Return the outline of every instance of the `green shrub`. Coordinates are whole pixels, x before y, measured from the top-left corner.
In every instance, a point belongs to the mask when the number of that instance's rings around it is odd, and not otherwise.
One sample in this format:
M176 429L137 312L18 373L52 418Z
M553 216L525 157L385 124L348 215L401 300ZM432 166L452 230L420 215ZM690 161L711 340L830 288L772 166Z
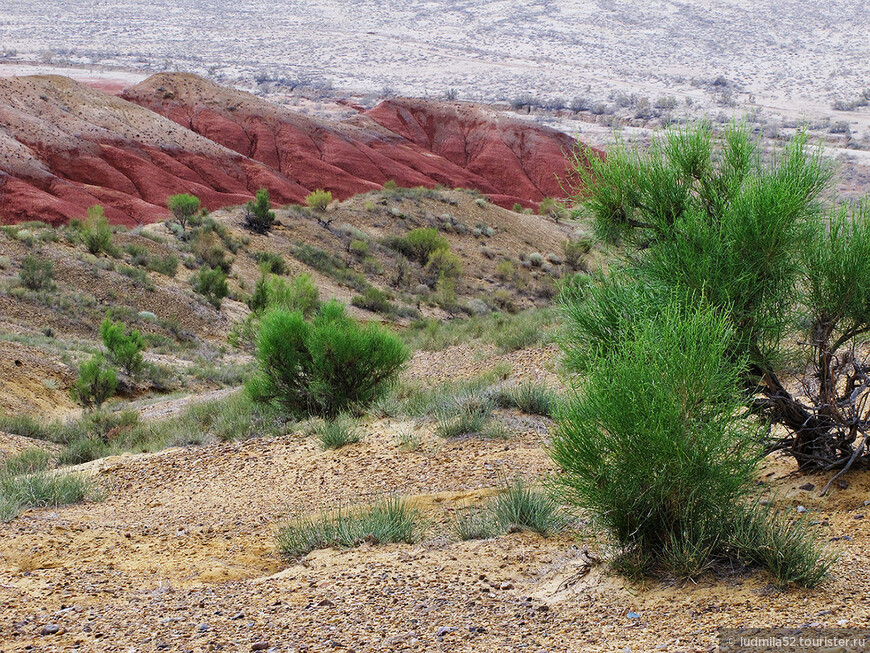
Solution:
M326 209L333 200L332 192L321 189L317 189L306 196L305 201L307 207L315 211L322 212L326 210Z
M12 475L12 476L43 471L49 467L50 461L50 456L44 449L34 448L24 450L19 454L8 457L3 463L3 467L0 475Z
M89 480L79 475L62 475L43 471L29 474L18 475L0 474L0 521L10 521L22 510L32 508L55 507L85 501L93 492L93 488Z
M162 257L151 257L146 265L148 269L168 277L173 278L176 276L179 260L176 256L172 255Z
M142 352L145 346L144 338L138 330L133 330L127 333L125 325L120 322L115 322L107 318L102 322L99 333L104 345L109 352L111 359L125 371L129 376L136 376L141 370L144 362Z
M496 277L504 281L510 281L516 276L516 268L513 262L509 260L501 260L496 266L496 271L495 273Z
M271 202L269 193L267 189L263 188L257 191L255 200L250 201L245 205L244 219L246 227L250 230L256 233L267 233L272 227L276 218L275 214L271 209Z
M135 266L146 266L150 259L150 254L147 248L137 244L131 243L124 248L127 253L130 257L131 264Z
M455 254L446 249L440 249L433 252L429 257L425 270L435 279L444 278L455 280L461 277L463 269L461 259Z
M125 265L120 265L116 268L118 273L131 279L136 286L150 290L154 290L154 287L145 271L139 268Z
M101 437L92 436L75 440L67 445L58 457L58 464L65 466L82 464L105 457L111 453L111 446Z
M370 285L365 276L352 270L341 258L323 250L304 243L299 243L294 247L293 254L299 261L347 286L363 293Z
M254 253L254 257L258 264L261 270L264 274L269 273L277 275L285 275L288 271L284 258L279 254L271 252L262 251Z
M367 506L339 510L332 514L324 514L315 518L303 517L290 522L279 530L276 540L278 551L285 557L298 558L314 550L331 547L351 548L365 542L372 544L403 543L416 543L422 532L422 519L419 511L400 498L389 498Z
M194 216L199 213L201 206L200 199L195 196L188 194L177 194L168 197L167 204L168 208L184 231L188 224Z
M338 449L346 445L360 442L362 438L362 434L352 419L344 415L340 415L332 419L326 419L318 426L315 432L315 435L322 449Z
M193 232L193 242L192 249L198 260L207 267L219 269L228 275L232 265L232 261L227 255L225 248L225 243L218 233L213 230L200 228Z
M546 386L529 381L510 388L501 388L495 395L495 401L502 408L516 408L527 414L540 415L550 417L554 416L557 404L556 394Z
M340 303L332 301L321 307L319 314L310 322L306 321L302 312L271 308L262 318L256 353L260 373L250 381L247 388L257 401L277 402L293 413L333 416L356 407L367 406L380 396L409 358L409 351L397 337L381 327L371 324L363 326L348 316Z
M369 256L370 249L369 244L366 240L360 239L352 239L347 247L350 254L359 259L364 259Z
M585 257L591 251L592 245L592 241L586 237L581 239L563 241L562 246L563 251L567 265L573 270L585 269Z
M500 534L499 526L495 519L491 510L471 508L460 513L450 521L450 527L455 536L461 541L484 539L490 539Z
M19 279L24 287L32 291L48 290L53 287L53 262L47 259L43 259L31 254L27 254L24 259L21 271L19 273Z
M435 252L441 250L449 250L449 242L434 228L419 227L414 229L402 238L395 238L386 242L389 246L423 265L427 264L431 255Z
M501 529L506 532L528 530L545 537L560 531L567 525L568 519L561 511L558 503L546 493L526 485L521 479L517 479L502 490L495 498L490 507L496 522Z
M268 308L280 308L290 311L301 311L305 317L310 317L320 306L319 292L310 275L306 274L300 274L287 281L282 278L261 276L248 303L249 307L256 313L261 313Z
M393 315L396 311L396 307L390 300L389 294L371 285L362 295L357 295L352 298L351 303L355 306L374 312L386 315Z
M436 421L435 435L445 438L454 438L474 436L496 439L504 439L509 435L503 427L492 421L492 413L495 408L495 403L488 388L479 384L470 384L453 393L445 393L437 403L434 410Z
M521 203L517 202L512 206L512 211L519 213L523 212L524 208Z
M99 407L108 399L113 396L117 388L117 375L114 369L108 366L101 355L96 355L80 366L77 380L72 389L73 398L86 407Z
M113 249L112 242L112 233L111 228L101 206L95 205L88 209L88 216L84 223L81 232L83 240L89 252L95 256L103 252L111 254Z
M219 268L206 268L201 269L199 273L191 277L191 283L195 292L203 296L214 308L219 309L223 300L229 293L229 289L227 283L227 276L225 272Z

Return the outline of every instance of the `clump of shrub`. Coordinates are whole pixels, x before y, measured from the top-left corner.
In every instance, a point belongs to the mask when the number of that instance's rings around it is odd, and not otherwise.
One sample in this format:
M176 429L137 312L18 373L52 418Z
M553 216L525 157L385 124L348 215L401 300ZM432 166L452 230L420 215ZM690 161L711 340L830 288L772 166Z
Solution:
M55 507L84 501L95 493L90 481L81 475L69 474L55 474L43 470L20 474L13 474L5 471L0 474L0 522L12 521L22 510L33 508Z
M225 274L229 274L233 262L228 257L225 248L225 242L216 231L209 229L199 229L195 230L193 237L192 250L200 262L204 265L208 267L222 270Z
M104 252L112 255L113 249L111 228L101 206L96 205L89 208L87 212L87 217L81 229L81 235L86 247L91 254L98 255Z
M299 274L288 281L278 277L262 275L258 281L248 304L254 313L259 314L268 308L280 308L291 311L301 311L305 317L310 317L320 306L319 292L310 275L306 274Z
M423 265L427 264L431 255L440 250L449 250L449 242L434 228L419 227L412 230L404 237L396 238L387 241L387 245Z
M111 359L118 365L130 376L136 376L142 369L144 362L142 352L145 346L144 338L138 330L133 330L128 333L124 324L107 318L101 324L99 332L104 345L109 352Z
M223 300L229 293L226 274L221 268L215 268L205 267L198 273L191 278L191 285L195 292L205 298L207 302L219 310Z
M330 449L335 450L347 445L360 442L362 438L362 434L352 419L344 415L339 415L333 419L326 419L315 429L315 435L322 449Z
M562 248L567 265L573 270L578 270L585 269L585 258L592 249L592 241L587 238L580 238L576 239L566 240L562 242Z
M147 265L147 269L171 278L176 276L179 263L179 259L173 255L162 257L155 256L149 258Z
M360 308L385 315L393 315L396 311L396 306L392 303L390 295L384 291L373 286L371 286L365 290L363 294L354 296L351 301L352 305L356 306Z
M458 256L446 248L442 248L433 252L429 257L425 268L428 273L436 279L446 278L452 280L458 279L462 274L462 261Z
M411 355L398 337L376 324L361 325L348 316L343 305L334 300L323 305L313 320L307 321L302 312L273 309L266 312L261 321L256 353L259 372L247 385L249 393L257 401L279 404L292 413L318 415L329 417L369 405L383 393Z
M423 530L422 517L418 509L412 507L407 501L400 498L388 498L367 506L342 509L313 518L304 517L291 521L279 530L276 540L278 551L286 557L297 558L317 549L332 547L351 548L365 542L372 544L403 543L416 543Z
M195 218L200 211L201 205L200 199L190 194L177 194L168 197L167 204L169 210L182 229L186 231L188 223L194 224Z
M51 260L41 258L29 253L24 259L21 271L19 273L19 280L25 288L35 291L48 290L53 287L53 264Z
M286 263L284 259L280 254L264 251L259 251L253 255L263 273L269 273L277 275L285 275L288 271Z
M529 381L512 387L502 387L495 393L494 400L501 408L515 408L527 414L551 417L555 415L557 404L557 397L555 392L544 385Z
M562 530L568 522L557 501L547 493L526 484L521 479L517 479L505 487L495 498L490 508L497 524L504 531L508 532L528 530L545 537Z
M333 201L333 196L331 192L321 189L317 189L306 196L305 201L307 207L312 210L319 212L323 212Z
M268 232L274 224L276 217L274 211L271 210L271 202L269 193L267 189L261 188L257 192L254 200L250 201L245 205L244 216L244 222L246 227L253 232L263 234Z
M79 366L78 377L71 391L73 398L86 407L100 407L103 403L114 395L118 384L116 371L106 363L103 356L98 354Z

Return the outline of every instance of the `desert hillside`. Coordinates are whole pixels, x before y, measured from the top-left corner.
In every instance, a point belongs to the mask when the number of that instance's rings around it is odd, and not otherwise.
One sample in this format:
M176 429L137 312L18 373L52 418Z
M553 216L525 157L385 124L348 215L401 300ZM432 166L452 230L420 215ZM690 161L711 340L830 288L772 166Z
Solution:
M544 197L561 196L574 140L552 129L527 124L472 105L397 99L338 123L310 118L241 91L225 88L191 75L165 74L152 77L124 92L123 99L61 76L37 76L0 79L0 120L4 126L0 183L3 197L0 218L7 222L39 220L55 224L82 217L89 206L102 204L111 222L132 226L167 218L166 201L171 194L194 193L209 210L246 202L260 188L267 188L276 203L302 202L308 193L322 187L342 199L380 187L391 180L403 187L443 185L478 189L501 206L536 206Z

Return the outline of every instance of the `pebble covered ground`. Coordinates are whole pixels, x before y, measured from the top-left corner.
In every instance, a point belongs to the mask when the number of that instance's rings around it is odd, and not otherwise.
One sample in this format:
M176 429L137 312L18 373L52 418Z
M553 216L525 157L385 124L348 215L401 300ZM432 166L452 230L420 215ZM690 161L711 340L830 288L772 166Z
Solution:
M108 458L74 468L93 477L102 489L103 500L55 509L30 510L0 528L0 651L357 651L632 651L714 651L718 627L730 626L815 625L870 627L870 556L867 552L870 476L858 471L823 499L818 496L827 478L795 476L788 461L771 461L760 476L789 511L803 505L840 557L832 581L817 590L776 591L763 573L720 571L695 583L652 580L641 586L627 584L600 561L606 553L579 516L578 530L547 539L528 533L510 533L490 540L458 542L449 535L448 520L459 509L486 501L508 477L538 479L553 471L543 446L550 422L511 413L514 436L508 440L442 440L433 435L431 424L393 419L366 422L363 442L334 451L321 451L311 438L298 434ZM296 562L278 557L273 540L278 524L290 517L391 494L407 495L423 509L430 524L420 543L316 551ZM545 353L518 356L525 375L546 378ZM415 452L398 448L395 435L413 429L421 442ZM413 367L439 364L443 353L418 354ZM12 436L4 436L5 450L18 451Z

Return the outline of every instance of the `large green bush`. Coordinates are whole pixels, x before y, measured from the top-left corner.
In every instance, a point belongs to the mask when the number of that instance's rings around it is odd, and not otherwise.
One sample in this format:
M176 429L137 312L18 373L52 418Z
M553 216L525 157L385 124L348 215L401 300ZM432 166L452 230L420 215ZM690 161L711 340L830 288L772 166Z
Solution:
M111 254L113 252L112 233L111 228L101 206L96 205L89 208L87 212L88 216L84 223L81 233L84 242L88 250L92 254L97 255L103 252Z
M399 338L378 325L361 325L348 316L342 304L332 301L323 305L312 321L307 321L300 310L271 309L261 319L256 355L260 372L246 385L251 396L259 401L279 403L294 414L310 414L333 416L345 411L366 406L379 397L409 358L409 351Z
M275 214L271 209L271 202L269 193L267 189L263 188L257 191L256 195L256 199L248 202L245 207L244 218L246 227L252 231L263 234L268 232L272 227L276 218Z
M26 289L37 291L50 289L53 285L53 264L51 260L43 259L31 254L27 254L24 259L21 271L19 273L19 279Z
M790 447L812 435L814 452L825 451L819 442L839 429L832 417L827 430L816 428L827 410L821 403L809 408L784 389L777 375L787 343L801 323L811 328L813 346L819 348L819 307L836 306L857 325L869 314L841 309L855 297L870 297L870 282L858 276L870 262L854 263L864 248L866 226L859 227L845 243L837 239L836 229L827 229L817 202L830 177L820 157L809 153L801 136L770 158L764 158L744 127L732 127L718 139L703 125L664 133L645 151L617 144L604 160L587 150L578 157L577 173L587 185L580 203L594 218L599 235L624 244L629 256L616 272L580 283L566 283L561 297L567 324L563 341L567 371L578 372L576 397L566 403L550 453L565 472L559 480L567 498L589 509L637 567L664 566L681 575L701 573L715 558L748 559L767 567L783 585L793 580L809 586L822 580L830 563L808 529L792 527L778 515L747 518L754 472L772 420L791 428ZM813 288L825 285L849 287L853 295L836 299L822 288L830 302L812 298ZM839 433L836 445L848 450L850 442ZM802 538L803 555L796 555L795 542ZM794 452L802 465L808 462L798 448ZM834 315L833 332L845 323ZM821 370L833 369L818 357Z

